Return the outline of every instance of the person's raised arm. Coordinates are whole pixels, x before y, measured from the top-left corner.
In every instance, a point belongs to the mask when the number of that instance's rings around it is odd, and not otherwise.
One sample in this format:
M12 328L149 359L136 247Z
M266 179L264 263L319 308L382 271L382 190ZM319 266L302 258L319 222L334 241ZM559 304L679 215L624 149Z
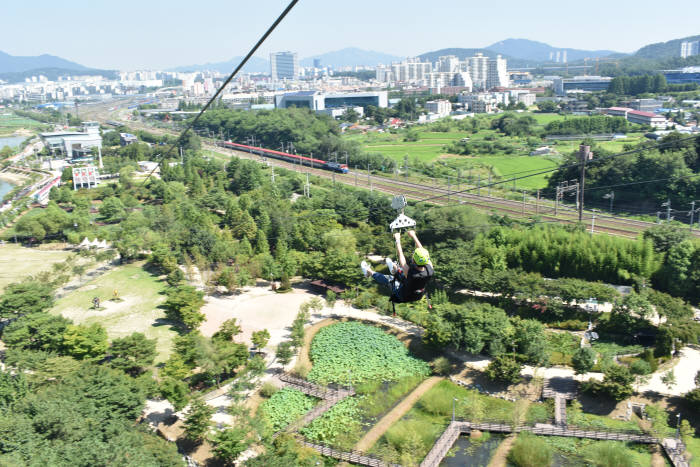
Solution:
M415 230L410 230L407 232L410 237L414 240L416 248L422 248L422 245L417 236ZM430 259L427 264L433 267L432 261Z
M403 271L405 276L407 273L408 269L405 257L402 249L401 240L401 236L400 232L396 232L394 235L397 253L399 265Z
M415 230L410 230L406 233L414 240L416 248L422 248L422 245L417 237Z

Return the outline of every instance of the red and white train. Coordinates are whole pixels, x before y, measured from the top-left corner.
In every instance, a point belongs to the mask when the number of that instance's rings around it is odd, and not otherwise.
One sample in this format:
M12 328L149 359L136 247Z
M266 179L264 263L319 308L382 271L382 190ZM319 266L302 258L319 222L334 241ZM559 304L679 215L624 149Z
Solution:
M216 142L218 146L240 151L243 151L271 158L278 159L297 164L304 165L314 168L319 168L347 174L349 170L347 165L331 161L326 161L309 157L273 150L225 141L223 142Z

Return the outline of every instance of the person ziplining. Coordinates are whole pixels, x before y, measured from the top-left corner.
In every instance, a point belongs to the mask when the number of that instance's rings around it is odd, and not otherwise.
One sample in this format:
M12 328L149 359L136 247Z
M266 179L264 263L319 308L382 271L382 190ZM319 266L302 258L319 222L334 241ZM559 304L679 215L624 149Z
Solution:
M389 275L374 272L365 260L360 264L364 277L370 278L390 291L392 304L419 301L427 292L427 286L434 274L433 264L430 259L429 253L422 245L417 236L415 230L411 229L407 233L413 240L415 244L415 249L411 257L410 263L406 261L401 242L401 231L394 233L398 264L390 258L385 258L389 271ZM392 230L415 226L415 221L405 216L403 212L406 202L404 196L396 196L391 206L401 211L398 217L389 225Z

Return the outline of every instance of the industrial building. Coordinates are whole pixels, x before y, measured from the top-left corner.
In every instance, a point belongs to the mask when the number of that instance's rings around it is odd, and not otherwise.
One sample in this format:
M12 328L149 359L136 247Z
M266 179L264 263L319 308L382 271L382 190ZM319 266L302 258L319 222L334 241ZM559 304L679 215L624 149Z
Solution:
M695 83L700 84L700 66L695 66L691 67L686 67L682 69L676 70L668 70L662 71L665 77L668 84L688 84Z
M279 52L271 53L270 56L271 76L273 81L277 81L285 79L292 80L296 79L299 75L299 66L297 53L286 51L284 52Z
M61 154L68 158L75 159L88 157L92 155L92 149L96 147L101 158L102 139L99 130L99 122L83 122L81 131L71 131L40 133L40 137L42 141L52 154Z
M449 115L452 109L452 104L447 100L435 100L433 101L427 101L425 104L425 109L430 113L435 114L441 117Z
M590 76L578 76L569 79L565 78L557 77L553 79L554 90L557 95L563 96L570 92L582 92L607 91L612 80L612 77Z
M294 106L299 107L309 108L316 111L323 111L329 108L355 107L359 106L364 107L370 105L384 108L388 107L388 91L359 92L351 93L324 93L320 91L298 91L275 96L275 106L278 108L286 108Z
M612 107L604 110L607 115L614 116L624 117L631 123L643 125L648 125L654 128L665 128L668 124L667 119L663 116L648 112L640 111L625 107Z

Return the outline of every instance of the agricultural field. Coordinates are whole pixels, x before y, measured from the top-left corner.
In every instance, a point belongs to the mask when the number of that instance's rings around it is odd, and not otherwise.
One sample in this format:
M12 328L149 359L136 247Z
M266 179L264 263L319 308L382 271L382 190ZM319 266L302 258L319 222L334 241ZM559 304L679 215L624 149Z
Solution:
M31 130L44 128L44 124L34 120L16 115L12 113L2 113L0 116L0 136L7 136L12 134L18 130L23 129Z
M10 243L0 244L0 293L9 284L15 282L20 281L30 275L35 275L41 272L50 270L52 265L64 261L71 253L68 251L25 247L17 244Z
M369 381L395 381L405 377L416 375L427 375L429 371L428 364L409 355L408 350L399 340L376 327L356 322L344 322L325 327L314 336L310 350L310 355L313 365L307 378L311 381L322 384L334 383L361 383Z
M104 327L110 339L125 337L134 332L144 333L148 338L157 340L156 348L157 352L156 363L166 360L171 352L173 339L177 334L176 328L165 318L165 311L158 306L166 299L163 294L166 284L143 268L143 263L135 263L121 266L87 283L58 300L51 313L60 314L79 324L89 324L98 323ZM101 308L97 310L93 309L92 303L93 297L100 297ZM114 290L118 293L118 300L113 302Z

